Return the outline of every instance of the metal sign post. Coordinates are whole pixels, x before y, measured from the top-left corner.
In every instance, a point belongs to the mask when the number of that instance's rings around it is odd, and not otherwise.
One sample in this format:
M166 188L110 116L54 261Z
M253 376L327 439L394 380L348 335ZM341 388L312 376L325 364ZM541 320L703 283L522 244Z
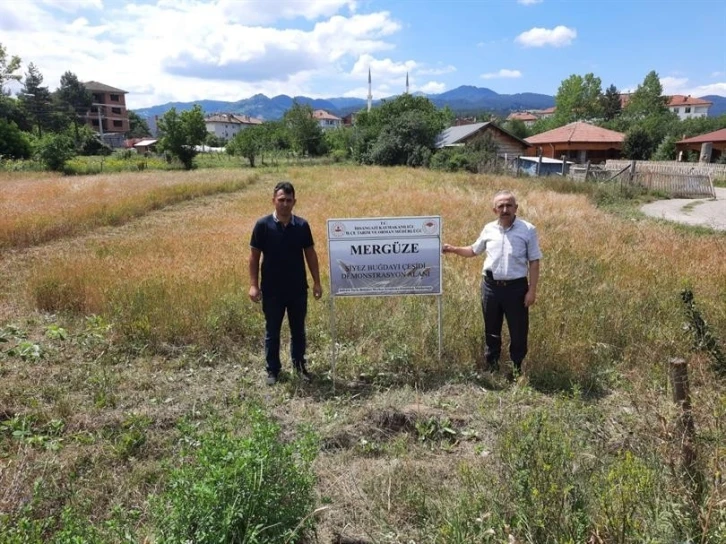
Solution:
M331 219L327 221L330 275L330 319L332 346L332 377L335 385L335 369L337 354L334 297L398 296L405 295L433 295L438 297L438 327L439 361L442 353L442 298L441 235L442 224L440 216L414 216L407 217L356 218L352 219Z

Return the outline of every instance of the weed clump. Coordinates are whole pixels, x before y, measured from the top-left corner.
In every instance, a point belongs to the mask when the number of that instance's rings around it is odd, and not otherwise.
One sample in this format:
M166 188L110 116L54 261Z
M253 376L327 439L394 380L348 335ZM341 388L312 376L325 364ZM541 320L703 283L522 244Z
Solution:
M253 407L246 416L250 431L247 436L238 436L226 429L219 428L197 437L188 437L184 455L187 460L171 471L166 491L155 500L156 538L158 542L194 542L201 543L224 542L294 542L313 527L314 520L312 516L315 502L314 486L315 481L311 466L317 450L317 441L311 432L307 431L297 440L286 442L281 435L280 427L258 409Z

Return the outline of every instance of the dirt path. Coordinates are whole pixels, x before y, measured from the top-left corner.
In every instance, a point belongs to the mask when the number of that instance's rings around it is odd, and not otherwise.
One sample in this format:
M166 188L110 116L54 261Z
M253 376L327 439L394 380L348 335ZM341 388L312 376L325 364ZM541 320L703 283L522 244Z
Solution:
M708 227L715 230L726 231L726 188L716 188L716 199L674 199L652 202L641 207L641 211L649 216L677 222L688 225Z

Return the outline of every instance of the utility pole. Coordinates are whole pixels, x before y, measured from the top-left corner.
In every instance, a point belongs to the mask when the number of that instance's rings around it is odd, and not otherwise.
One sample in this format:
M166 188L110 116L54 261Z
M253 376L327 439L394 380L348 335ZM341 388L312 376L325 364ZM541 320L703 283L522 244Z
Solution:
M103 142L103 133L102 120L101 107L105 107L105 104L101 103L93 103L90 105L98 107L97 108L98 117L99 133L100 137Z
M369 66L368 82L368 86L367 107L367 111L369 112L371 111L372 103L372 88L371 71Z

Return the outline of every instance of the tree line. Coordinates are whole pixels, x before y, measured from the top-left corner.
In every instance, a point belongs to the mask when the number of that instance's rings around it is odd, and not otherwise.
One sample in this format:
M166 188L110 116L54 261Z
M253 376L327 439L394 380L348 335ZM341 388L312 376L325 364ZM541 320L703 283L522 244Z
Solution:
M227 153L241 158L253 167L283 154L305 157L330 156L334 161L349 160L362 164L419 166L453 170L481 171L482 165L495 163L497 146L487 135L463 148L435 150L436 136L453 122L455 114L447 107L439 110L427 97L404 94L383 102L369 111L358 111L354 125L324 131L314 116L312 106L295 102L280 120L266 122L243 129L228 142L207 132L203 111L198 104L188 111L169 110L159 120L159 149L169 160L177 159L185 169L192 169L199 145L224 146ZM681 120L668 107L657 72L651 71L623 105L619 90L613 84L603 91L601 79L593 74L573 75L562 81L555 98L556 110L552 117L538 120L530 129L518 120L502 121L485 111L477 119L498 122L503 128L522 139L581 119L626 134L622 154L629 159L675 160L675 144L677 140L726 127L726 116ZM52 92L43 83L43 76L35 65L30 63L24 77L20 73L21 59L10 55L0 43L0 158L26 159L32 156L42 160L50 169L61 169L65 161L77 154L95 155L112 153L110 149L83 120L92 105L92 95L71 71L64 72L57 89ZM147 122L129 110L130 138L146 137L150 134ZM11 81L22 82L21 89L14 100L4 86Z
M73 72L67 71L61 76L59 87L53 91L43 84L44 78L38 67L30 63L25 74L20 75L21 57L10 55L0 42L0 159L25 159L36 157L52 169L60 169L65 161L76 155L99 155L108 154L112 151L85 122L85 116L92 106L93 96ZM130 127L130 136L149 134L147 123L133 112L129 111ZM11 82L21 82L21 88L14 99L6 85Z
M626 100L621 101L621 94L613 84L603 91L601 79L592 73L582 76L574 74L561 82L555 98L556 110L552 117L540 119L529 129L520 120L509 121L503 126L519 137L524 138L562 126L575 121L587 121L604 128L624 133L623 154L626 158L641 160L676 160L676 142L682 139L726 128L726 116L693 118L682 120L668 108L669 97L663 94L663 88L657 72L651 70L632 93L626 94ZM699 160L695 154L685 159Z

